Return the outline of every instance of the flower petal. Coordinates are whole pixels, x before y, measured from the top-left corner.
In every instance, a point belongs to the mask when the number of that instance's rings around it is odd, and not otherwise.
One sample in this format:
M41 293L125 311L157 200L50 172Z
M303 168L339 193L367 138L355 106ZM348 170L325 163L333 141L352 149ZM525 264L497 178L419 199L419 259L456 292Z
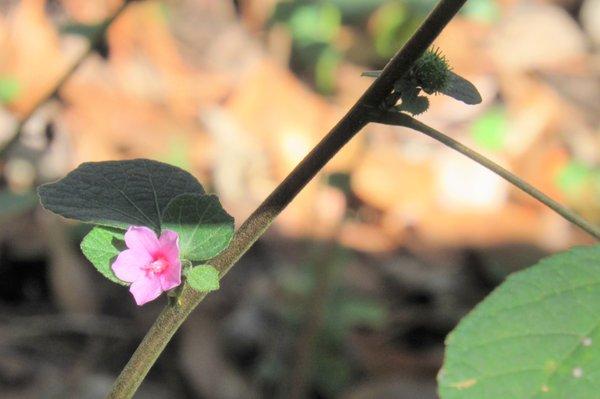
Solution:
M113 263L111 267L116 277L126 282L132 282L145 277L146 273L142 268L148 265L152 260L151 255L145 251L128 249L119 253L116 259Z
M162 290L165 291L176 287L181 284L181 262L178 258L175 263L170 263L168 268L159 276Z
M160 250L160 245L157 237L154 231L147 227L143 226L130 226L124 236L126 245L130 249L147 252L151 255L153 255Z
M160 249L161 254L168 262L173 264L179 261L179 255L180 251L179 246L179 237L177 233L171 230L164 229L159 239Z
M130 291L134 297L137 305L140 306L144 304L157 298L162 292L159 279L155 277L145 277L145 278L137 280L132 283L130 287Z

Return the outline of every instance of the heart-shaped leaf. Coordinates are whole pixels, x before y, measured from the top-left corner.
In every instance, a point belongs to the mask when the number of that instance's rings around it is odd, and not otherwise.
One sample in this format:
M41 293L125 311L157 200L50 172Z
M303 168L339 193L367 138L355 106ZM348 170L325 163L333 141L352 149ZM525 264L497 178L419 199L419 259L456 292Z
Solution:
M442 399L532 399L595 398L599 396L600 360L600 246L578 248L542 260L537 265L511 276L460 323L448 338L444 366L438 377L440 395Z
M111 228L96 226L86 235L81 243L81 250L86 257L100 273L113 282L123 285L128 285L116 277L111 268L111 264L116 257L125 247L123 231Z
M177 196L184 193L204 194L204 190L198 181L189 173L179 168L155 161L143 159L84 163L57 182L40 186L38 191L43 207L64 217L101 225L126 229L129 225L148 226L159 232L161 227L161 215L170 201Z
M213 266L207 265L200 265L187 269L184 273L188 282L196 291L205 292L213 291L219 289L219 273Z
M234 229L234 220L222 207L217 197L213 195L184 194L177 197L170 202L163 215L163 228L173 230L179 234L180 253L182 258L196 261L210 259L222 252L228 245L233 235Z

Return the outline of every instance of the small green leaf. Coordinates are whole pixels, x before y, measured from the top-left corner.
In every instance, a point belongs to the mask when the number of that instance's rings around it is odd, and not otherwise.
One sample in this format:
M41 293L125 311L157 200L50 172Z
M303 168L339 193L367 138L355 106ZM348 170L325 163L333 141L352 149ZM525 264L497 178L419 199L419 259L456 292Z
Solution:
M387 58L395 53L405 38L406 28L410 18L410 11L404 2L398 2L394 1L385 3L375 12L371 18L371 31L373 38L375 49L378 55Z
M163 228L172 230L178 233L181 257L187 259L196 261L210 259L222 252L230 243L234 230L234 220L222 207L217 197L213 195L184 194L177 197L170 202L163 215Z
M341 15L339 10L336 6L326 3L320 4L310 4L302 5L294 10L288 22L288 25L292 33L293 38L301 44L306 45L317 42L322 43L329 43L337 36L341 27Z
M482 99L480 94L475 86L471 82L451 71L449 71L448 83L445 88L441 89L440 92L446 95L463 102L469 105L473 105L481 103Z
M8 76L0 77L0 103L4 104L12 102L19 94L21 90L21 86L19 82L16 78Z
M108 279L116 283L123 285L128 285L116 277L111 268L111 264L119 253L125 249L124 236L124 232L116 229L96 226L86 235L81 243L81 249L86 258L91 262L96 269Z
M600 367L600 246L578 248L549 257L530 268L511 276L468 315L448 337L444 366L438 377L440 398L445 399L503 399L514 398L525 399L544 398L553 399L574 398L584 399L598 397L598 371Z
M189 284L193 288L197 291L204 292L208 292L218 290L220 286L219 283L219 273L213 266L207 265L200 265L186 270L184 273Z
M158 233L161 228L161 216L168 203L178 195L186 193L204 194L202 186L191 174L179 168L155 161L143 159L122 161L110 161L90 163L84 163L57 182L43 185L37 189L43 206L47 209L64 217L101 225L125 229L132 225L152 227Z
M593 169L580 161L574 160L566 165L559 173L557 177L557 184L565 193L572 193L581 190L588 181L589 177L593 175L594 173Z
M500 107L492 107L477 119L474 121L471 127L471 134L476 144L482 148L493 151L499 151L503 149L505 145L507 132L508 132L507 123L507 117L505 109Z
M329 93L333 91L335 84L336 71L340 63L341 58L339 53L331 47L326 47L319 56L315 64L315 83L318 89L323 93Z

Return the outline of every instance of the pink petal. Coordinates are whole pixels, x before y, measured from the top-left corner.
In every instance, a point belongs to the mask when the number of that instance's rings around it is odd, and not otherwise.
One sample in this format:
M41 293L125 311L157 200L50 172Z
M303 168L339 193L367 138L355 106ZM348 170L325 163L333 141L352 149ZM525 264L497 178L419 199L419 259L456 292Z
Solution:
M137 280L132 283L130 287L130 291L134 297L137 305L140 306L144 304L157 298L162 292L159 279L155 277L145 277L145 278Z
M159 277L162 290L166 291L175 287L181 284L181 263L178 258L175 263L170 263L169 268L164 271Z
M178 242L179 238L177 233L173 231L169 230L163 230L161 235L159 239L160 247L161 247L160 251L162 255L169 263L173 264L179 261L179 255L180 251Z
M147 252L151 255L155 254L156 252L160 250L160 245L157 237L153 230L147 227L141 226L130 226L124 236L126 245L130 249Z
M116 276L123 281L128 282L132 282L141 278L145 277L146 272L142 268L148 265L152 260L151 255L145 251L127 249L119 253L116 259L113 263L111 267Z

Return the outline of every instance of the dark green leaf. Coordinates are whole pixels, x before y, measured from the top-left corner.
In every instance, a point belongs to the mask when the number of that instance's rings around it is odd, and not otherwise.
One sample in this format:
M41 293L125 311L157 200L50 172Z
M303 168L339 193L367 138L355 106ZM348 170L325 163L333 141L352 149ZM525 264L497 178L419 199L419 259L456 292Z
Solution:
M184 273L186 277L188 284L197 291L206 292L214 291L219 289L219 273L213 266L207 265L200 265L187 269Z
M173 230L179 234L179 243L182 258L196 261L210 259L222 252L228 245L233 235L234 229L234 220L221 206L217 197L213 195L204 195L184 194L172 200L167 207L163 216L163 228Z
M111 268L111 264L120 252L125 249L124 234L122 231L112 228L96 226L86 235L81 243L81 250L86 257L100 273L113 282L123 285L128 285L116 277Z
M159 232L161 224L161 216L168 203L177 196L184 193L204 193L202 186L192 175L182 169L158 162L144 159L122 161L111 161L82 164L62 179L56 182L40 186L38 190L42 204L45 208L62 216L86 222L125 229L131 225L148 226Z
M396 108L401 111L407 112L415 116L424 113L429 107L429 101L427 97L423 96L402 96L402 100L400 104Z
M441 90L440 92L465 103L469 105L473 105L481 103L482 99L476 87L472 83L453 72L449 70L449 81L445 89Z
M444 399L532 399L536 398L561 399L585 399L598 397L598 371L600 367L600 246L577 248L542 260L537 265L511 276L460 323L448 338L444 366L438 377L440 397Z

